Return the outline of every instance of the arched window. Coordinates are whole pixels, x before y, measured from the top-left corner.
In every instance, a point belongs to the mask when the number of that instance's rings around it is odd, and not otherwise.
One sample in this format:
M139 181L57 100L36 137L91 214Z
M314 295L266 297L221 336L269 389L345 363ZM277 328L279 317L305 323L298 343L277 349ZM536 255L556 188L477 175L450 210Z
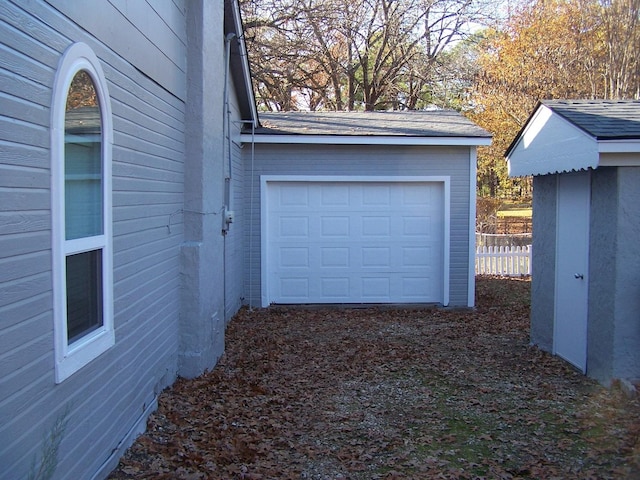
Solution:
M99 62L92 50L84 43L75 43L67 49L60 60L53 90L52 121L52 211L54 322L56 382L62 381L100 355L114 344L112 302L111 165L112 125L110 105L106 81Z

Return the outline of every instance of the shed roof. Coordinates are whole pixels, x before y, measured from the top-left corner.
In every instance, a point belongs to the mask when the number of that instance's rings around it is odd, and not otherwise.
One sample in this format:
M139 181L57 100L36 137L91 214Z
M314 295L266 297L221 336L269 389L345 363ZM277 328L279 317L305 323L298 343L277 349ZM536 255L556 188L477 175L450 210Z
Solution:
M590 135L599 140L626 139L640 139L640 100L546 100L542 103L567 120Z
M640 100L547 100L540 102L505 154L508 162L510 176L540 175L581 170L603 166L640 165Z
M343 144L382 144L485 145L490 143L491 135L457 112L449 110L432 110L434 111L372 112L295 112L259 113L261 125L255 132L257 143L318 143Z

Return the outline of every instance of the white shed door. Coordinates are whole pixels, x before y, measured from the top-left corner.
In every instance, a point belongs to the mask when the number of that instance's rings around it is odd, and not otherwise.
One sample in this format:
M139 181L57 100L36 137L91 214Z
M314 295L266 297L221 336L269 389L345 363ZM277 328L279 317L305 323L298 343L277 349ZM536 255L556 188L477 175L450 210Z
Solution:
M554 332L554 353L562 357L586 373L587 366L588 271L588 257L590 182L589 171L567 174L561 174L558 178L557 213L556 280L556 290Z
M266 277L267 303L295 304L308 303L402 303L443 302L444 228L444 184L440 182L309 182L288 181L267 183L266 242Z

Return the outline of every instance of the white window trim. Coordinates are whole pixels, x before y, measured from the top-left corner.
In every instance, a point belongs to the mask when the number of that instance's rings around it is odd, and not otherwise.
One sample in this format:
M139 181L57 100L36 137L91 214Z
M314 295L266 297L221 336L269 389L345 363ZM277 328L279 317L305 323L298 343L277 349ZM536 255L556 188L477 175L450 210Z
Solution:
M113 320L112 186L111 175L113 127L111 109L106 80L98 58L88 45L76 42L67 48L60 60L53 87L51 116L52 222L52 250L55 368L55 381L60 383L114 345L115 341ZM75 74L81 70L86 71L92 78L98 97L101 118L103 183L103 234L66 241L65 236L65 180L64 176L65 120L67 94ZM70 344L67 340L66 282L66 256L98 249L102 249L102 284L103 326Z

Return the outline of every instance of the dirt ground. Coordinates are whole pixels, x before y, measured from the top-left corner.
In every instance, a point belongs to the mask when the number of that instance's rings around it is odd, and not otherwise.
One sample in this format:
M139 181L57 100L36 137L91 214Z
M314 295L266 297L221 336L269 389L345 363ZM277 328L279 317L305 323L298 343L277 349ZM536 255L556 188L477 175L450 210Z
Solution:
M148 430L127 452L110 479L516 479L640 479L640 401L626 396L619 388L604 389L560 360L528 345L530 283L525 280L478 278L476 310L420 309L318 309L276 308L241 311L228 326L226 353L214 370L194 380L180 380L160 396L158 411L149 418Z

